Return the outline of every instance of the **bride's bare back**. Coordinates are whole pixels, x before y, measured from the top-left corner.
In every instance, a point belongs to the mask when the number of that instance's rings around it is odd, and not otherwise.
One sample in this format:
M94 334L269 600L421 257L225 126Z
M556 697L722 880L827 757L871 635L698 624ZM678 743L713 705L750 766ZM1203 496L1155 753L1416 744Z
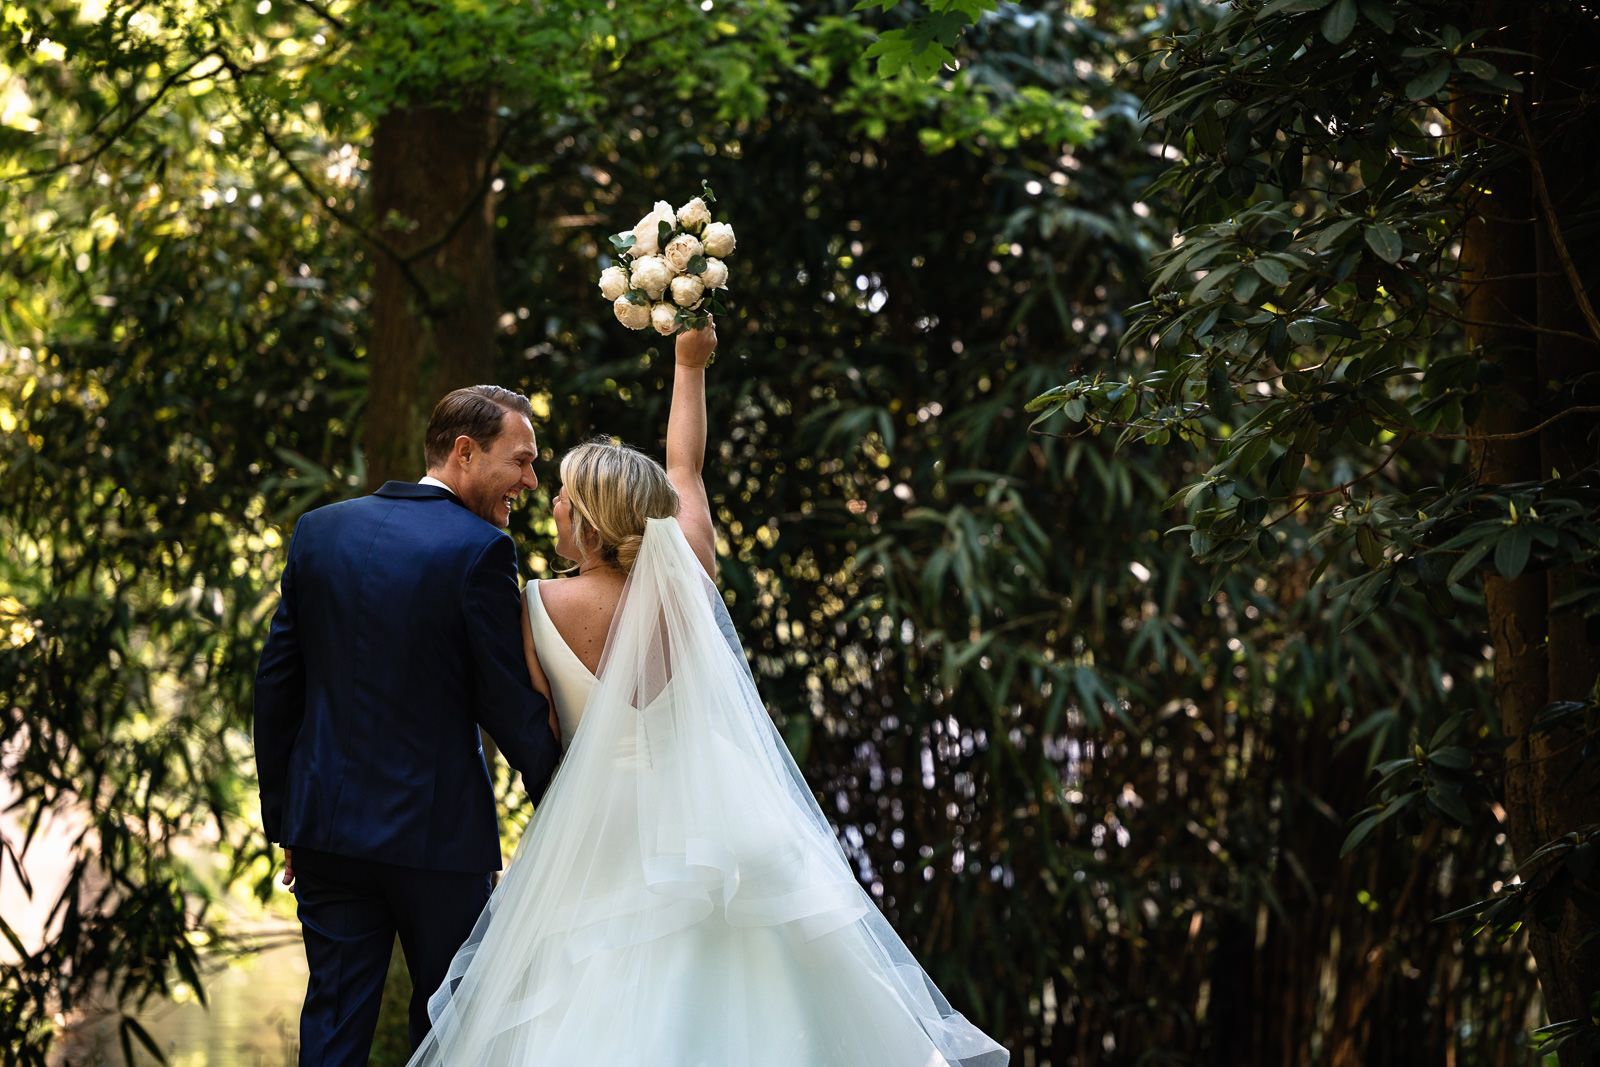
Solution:
M604 646L626 579L619 571L607 569L571 577L542 581L538 588L545 610L562 639L591 673L597 673Z

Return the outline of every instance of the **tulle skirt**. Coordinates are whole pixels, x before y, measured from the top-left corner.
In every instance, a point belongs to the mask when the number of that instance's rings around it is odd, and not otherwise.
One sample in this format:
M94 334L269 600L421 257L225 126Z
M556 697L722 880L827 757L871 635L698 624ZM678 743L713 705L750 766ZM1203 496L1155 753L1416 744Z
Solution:
M500 885L429 1007L434 1027L411 1061L413 1065L744 1067L1003 1067L1006 1051L951 1008L857 882L836 840L759 701L719 600L676 528L654 519L619 608L599 675L568 753Z

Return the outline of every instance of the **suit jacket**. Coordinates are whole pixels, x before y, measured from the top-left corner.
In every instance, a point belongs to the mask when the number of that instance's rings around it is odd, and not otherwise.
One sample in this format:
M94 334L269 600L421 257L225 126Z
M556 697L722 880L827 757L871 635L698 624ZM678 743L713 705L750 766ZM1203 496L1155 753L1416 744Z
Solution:
M501 866L495 799L477 728L485 727L537 802L553 772L560 750L548 726L548 702L531 688L521 645L520 596L514 543L506 533L472 513L439 487L390 481L372 495L319 508L302 516L295 528L281 582L282 594L260 662L255 686L255 751L267 837L282 844L417 868L451 871L491 871Z

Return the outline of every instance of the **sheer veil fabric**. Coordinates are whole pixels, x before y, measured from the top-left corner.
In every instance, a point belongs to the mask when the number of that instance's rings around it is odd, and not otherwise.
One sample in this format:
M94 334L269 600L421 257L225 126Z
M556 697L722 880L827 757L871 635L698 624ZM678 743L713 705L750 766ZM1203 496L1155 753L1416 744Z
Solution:
M763 708L722 600L672 519L651 520L614 620L597 677L565 759L493 897L429 1005L433 1026L411 1065L751 1067L1004 1067L1010 1054L953 1010L857 882L821 810Z

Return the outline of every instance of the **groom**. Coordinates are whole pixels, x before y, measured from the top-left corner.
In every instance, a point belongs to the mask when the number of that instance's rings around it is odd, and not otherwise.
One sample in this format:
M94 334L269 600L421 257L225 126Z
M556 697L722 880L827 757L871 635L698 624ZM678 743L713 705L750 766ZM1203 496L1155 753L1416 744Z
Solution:
M366 1064L394 938L398 934L415 987L408 1016L413 1047L428 1030L426 1005L490 895L490 873L501 866L495 799L477 729L488 730L536 803L546 788L559 754L545 699L532 689L522 649L516 552L505 528L514 498L539 484L531 466L537 454L529 401L511 390L479 385L450 393L435 407L424 438L428 475L419 483L388 481L372 495L319 508L299 518L292 538L277 607L255 681L255 747L265 830L286 852L285 882L296 891L310 975L300 1028L302 1065Z

